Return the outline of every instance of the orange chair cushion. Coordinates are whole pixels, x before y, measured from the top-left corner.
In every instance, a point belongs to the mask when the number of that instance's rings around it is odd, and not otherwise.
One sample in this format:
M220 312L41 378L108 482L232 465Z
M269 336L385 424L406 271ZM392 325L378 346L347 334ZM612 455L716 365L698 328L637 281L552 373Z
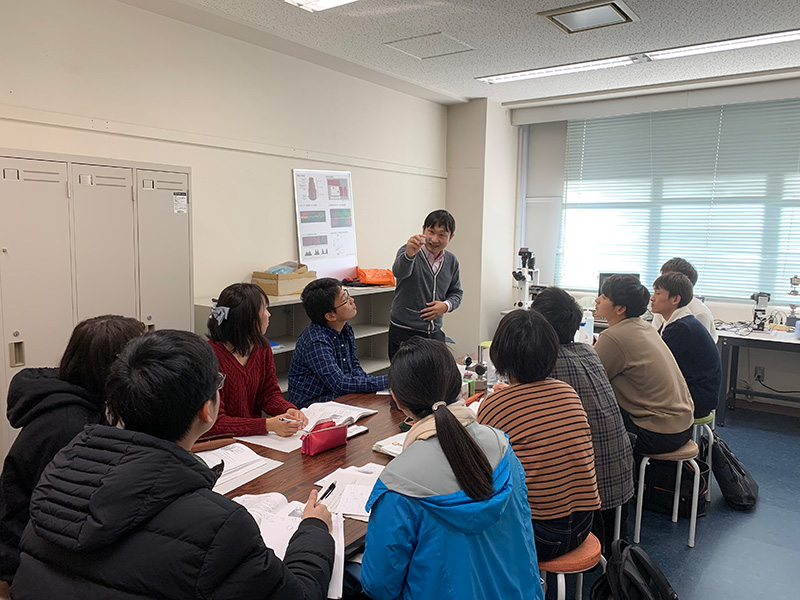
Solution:
M600 561L601 551L601 545L598 539L594 534L590 533L586 540L577 548L555 559L538 563L540 571L544 571L552 573L577 573L585 571L592 568Z

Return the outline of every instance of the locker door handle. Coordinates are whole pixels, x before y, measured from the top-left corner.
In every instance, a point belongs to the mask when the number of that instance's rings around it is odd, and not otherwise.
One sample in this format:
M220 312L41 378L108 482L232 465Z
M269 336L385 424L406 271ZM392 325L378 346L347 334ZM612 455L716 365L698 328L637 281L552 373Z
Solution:
M151 332L156 330L156 326L155 323L147 323L146 326L146 330L147 332Z
M16 341L9 344L10 348L9 349L10 367L20 367L25 365L25 352L24 341Z

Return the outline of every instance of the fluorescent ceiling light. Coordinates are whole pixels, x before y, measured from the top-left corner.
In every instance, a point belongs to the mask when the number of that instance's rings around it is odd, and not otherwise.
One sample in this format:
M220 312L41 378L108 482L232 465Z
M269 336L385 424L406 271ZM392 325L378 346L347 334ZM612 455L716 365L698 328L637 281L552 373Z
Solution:
M652 61L680 57L691 56L724 51L800 40L800 30L788 31L709 43L664 50L649 52L645 53Z
M501 83L608 68L681 57L693 56L710 53L800 40L800 29L781 32L695 45L664 50L652 51L630 55L599 60L496 75L478 77L477 80L488 83Z
M497 75L487 76L476 78L480 81L491 83L500 83L572 73L581 72L634 64L635 59L629 56L619 57L552 67L538 69Z
M288 3L308 11L311 12L317 12L354 2L357 0L284 0Z

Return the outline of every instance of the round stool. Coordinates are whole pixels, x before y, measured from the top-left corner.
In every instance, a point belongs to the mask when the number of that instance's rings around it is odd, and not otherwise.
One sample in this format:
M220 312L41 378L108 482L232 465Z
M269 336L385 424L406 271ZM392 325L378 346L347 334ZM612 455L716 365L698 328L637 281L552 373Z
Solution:
M565 574L577 574L576 587L576 600L582 599L583 572L593 568L600 562L605 570L606 561L601 554L601 544L597 537L590 532L585 541L577 548L555 559L538 563L541 579L546 582L546 575L549 572L557 574L557 594L558 600L565 600L566 594L566 585ZM546 583L544 587L546 592Z
M669 453L653 455L644 455L640 464L634 539L634 543L638 544L640 540L641 520L642 516L645 472L650 459L666 461L675 461L677 466L673 504L672 522L678 522L678 513L683 462L688 462L692 467L694 471L692 500L688 546L694 548L700 481L700 471L696 459L699 450L697 445L693 440L689 440L681 448Z
M707 416L700 418L694 420L694 429L693 436L698 445L701 440L702 432L705 431L708 437L708 441L707 461L709 468L709 477L707 495L706 501L711 502L711 479L713 436L713 422L715 419L715 412L713 409Z

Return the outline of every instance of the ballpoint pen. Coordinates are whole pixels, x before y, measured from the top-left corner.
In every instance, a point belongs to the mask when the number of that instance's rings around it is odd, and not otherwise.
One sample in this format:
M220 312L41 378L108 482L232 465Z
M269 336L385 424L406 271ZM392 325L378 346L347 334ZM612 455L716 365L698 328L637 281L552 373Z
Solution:
M332 493L336 486L336 482L334 480L328 487L319 498L317 502L317 504L321 503L324 500Z

